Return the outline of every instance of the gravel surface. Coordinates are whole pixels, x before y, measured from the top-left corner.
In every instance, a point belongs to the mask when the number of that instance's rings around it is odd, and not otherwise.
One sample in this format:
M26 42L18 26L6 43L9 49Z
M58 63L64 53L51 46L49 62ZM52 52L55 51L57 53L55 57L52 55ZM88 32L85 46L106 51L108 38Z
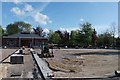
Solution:
M0 62L2 60L15 51L17 49L0 49ZM4 77L8 76L7 75L7 73L8 67L12 66L8 64L0 64L0 80Z
M9 55L16 51L18 49L0 49L0 61L5 58Z
M33 78L32 72L34 67L34 65L32 57L28 49L27 48L24 52L26 53L22 56L24 56L24 64L12 64L8 63L10 62L10 57L6 59L3 63L0 64L0 72L3 72L1 73L0 74L0 78L10 78L12 74L13 75L21 75L17 77L20 78L20 77L23 78ZM17 49L3 49L2 52L2 59L3 59L15 51Z

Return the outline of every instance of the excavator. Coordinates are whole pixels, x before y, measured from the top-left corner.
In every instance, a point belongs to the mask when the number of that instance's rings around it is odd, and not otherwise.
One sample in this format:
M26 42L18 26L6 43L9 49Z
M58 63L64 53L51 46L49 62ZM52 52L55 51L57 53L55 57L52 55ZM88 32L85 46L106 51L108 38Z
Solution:
M54 57L53 52L53 46L50 50L48 43L47 45L43 45L41 51L41 55L40 53L39 57L46 58L50 58Z

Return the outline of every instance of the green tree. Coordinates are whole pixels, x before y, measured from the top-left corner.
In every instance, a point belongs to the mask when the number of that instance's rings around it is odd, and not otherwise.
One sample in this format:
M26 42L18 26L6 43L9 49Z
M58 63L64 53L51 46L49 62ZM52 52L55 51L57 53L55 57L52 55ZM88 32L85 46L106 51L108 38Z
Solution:
M104 46L104 40L103 42L104 38L104 34L99 34L97 39L97 43L98 47L103 46Z
M82 38L84 45L88 45L92 44L92 35L93 33L92 24L89 23L88 22L81 24L80 36L79 34L80 38Z
M3 32L2 26L0 24L0 36L2 36Z
M6 29L8 34L9 35L14 34L20 32L31 32L31 25L22 21L17 21L19 22L15 22L12 24L8 24Z
M57 33L61 36L60 37L62 40L64 36L63 35L62 31L58 30L54 32ZM61 43L63 42L61 39Z
M57 30L58 31L54 31L59 34L61 39L60 43L66 45L69 43L69 33L67 31L63 31Z
M0 36L4 35L4 30L0 24Z
M116 48L117 46L120 50L120 38L118 36L116 39Z
M47 38L48 36L49 42L50 43L52 43L52 37L53 31L51 29L50 32L49 31Z
M69 42L69 33L66 31L64 31L63 35L63 39L62 40L63 44L66 44L66 46Z
M75 31L71 31L70 38L70 43L73 44L78 44L78 31L77 30Z
M85 37L85 32L84 34L82 30L78 30L78 39L77 37L78 43L82 46L84 46L86 42L84 41Z
M17 21L19 22L14 22L14 25L18 26L19 29L24 32L30 32L31 28L31 24L23 22L24 21Z
M7 25L7 28L6 28L8 35L14 34L20 32L21 31L17 25L13 24L11 24Z
M49 41L50 43L59 44L61 40L61 38L59 34L55 32L50 32L49 35Z
M104 32L106 33L100 34L98 35L97 44L99 46L106 46L110 47L112 45L113 39L112 34L108 32Z
M0 48L2 45L2 34L3 36L2 32L3 30L1 24L0 26Z

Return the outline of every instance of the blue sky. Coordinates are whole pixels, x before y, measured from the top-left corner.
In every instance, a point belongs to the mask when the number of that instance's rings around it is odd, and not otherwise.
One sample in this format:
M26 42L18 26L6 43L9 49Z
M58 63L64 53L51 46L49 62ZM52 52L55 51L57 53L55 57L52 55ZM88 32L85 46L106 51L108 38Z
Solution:
M107 30L105 29L109 29L111 28L110 26L114 21L117 25L118 23L118 3L116 2L53 2L49 3L45 2L22 2L18 3L10 2L2 2L2 26L4 29L7 25L16 21L24 21L30 23L33 27L37 27L39 25L44 29L56 30L60 29L61 30L68 30L68 31L72 30L79 29L80 26L78 25L81 23L86 22L86 21L91 23L94 29L95 28L99 34L103 32Z

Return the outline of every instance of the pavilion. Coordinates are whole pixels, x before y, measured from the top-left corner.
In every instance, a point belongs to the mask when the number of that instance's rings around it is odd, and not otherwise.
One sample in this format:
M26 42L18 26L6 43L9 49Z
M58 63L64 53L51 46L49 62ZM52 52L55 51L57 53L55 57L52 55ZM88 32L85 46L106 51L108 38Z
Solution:
M19 33L15 34L7 36L3 36L2 39L2 44L3 46L12 47L23 47L21 46L31 47L35 46L39 47L44 43L48 41L48 39L43 37L41 37L37 34L33 33Z

